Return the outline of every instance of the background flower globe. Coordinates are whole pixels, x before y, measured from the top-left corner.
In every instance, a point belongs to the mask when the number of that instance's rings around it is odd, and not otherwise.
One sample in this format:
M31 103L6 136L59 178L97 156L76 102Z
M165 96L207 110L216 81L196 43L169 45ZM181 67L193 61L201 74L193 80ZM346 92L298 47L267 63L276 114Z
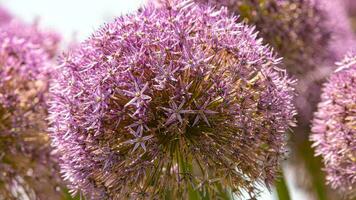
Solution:
M215 199L229 191L239 195L244 192L253 197L257 194L259 185L271 185L278 173L280 159L284 158L286 131L294 122L295 109L291 102L294 96L293 85L295 81L288 78L285 71L279 67L280 62L269 47L262 45L262 40L257 38L253 28L236 22L236 18L230 16L225 9L215 10L209 7L198 6L190 1L174 1L158 9L149 5L132 14L119 17L103 26L75 49L62 56L51 88L50 115L52 141L61 158L61 169L73 193L78 192L95 199L156 198L172 197L185 199L192 195L199 195Z
M50 75L50 67L53 56L60 38L56 34L42 31L35 25L28 25L20 22L16 19L9 19L5 21L1 21L0 29L0 172L0 199L42 199L49 198L54 200L63 197L60 191L62 185L59 174L59 168L56 163L56 158L52 155L49 138L46 133L47 125L46 121L47 113L47 106L45 102L48 92L48 82ZM3 12L1 9L0 13L1 17ZM7 13L6 16L11 17Z
M333 188L337 188L343 192L349 193L352 197L356 197L355 185L356 183L356 158L356 128L355 124L356 120L356 91L355 87L356 79L356 56L354 54L346 57L342 62L338 63L339 67L324 86L323 93L321 97L322 101L319 103L318 110L315 114L313 122L311 139L313 142L316 150L316 154L322 156L325 164L325 170L327 174L327 180Z

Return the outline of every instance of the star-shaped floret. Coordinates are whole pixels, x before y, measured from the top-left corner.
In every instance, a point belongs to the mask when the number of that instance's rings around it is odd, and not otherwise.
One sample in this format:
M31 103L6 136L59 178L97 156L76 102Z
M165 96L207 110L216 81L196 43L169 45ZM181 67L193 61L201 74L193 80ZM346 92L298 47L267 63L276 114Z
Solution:
M139 135L141 136L144 130L149 130L148 126L145 124L144 120L139 118L136 118L133 116L136 121L128 126L126 126L136 134L133 135ZM136 131L133 131L133 128L137 128Z
M152 137L153 139L153 135L150 135L146 136L139 136L134 139L129 140L123 143L126 144L134 144L134 147L132 151L133 152L139 148L141 146L144 151L146 152L146 149L145 142L151 139Z
M131 134L136 137L141 137L143 134L143 129L139 128L136 129L136 131L134 130L130 127L128 127L128 129L130 133Z
M200 119L203 119L208 126L210 127L210 124L207 118L206 114L217 114L218 112L206 109L208 108L206 107L210 104L209 101L207 101L201 106L197 108L199 109L194 112L198 114L197 115L193 123L193 127L194 126L198 123ZM197 105L196 101L194 101L196 105Z
M137 82L136 81L134 82L135 86L135 90L134 92L126 90L122 91L128 95L128 96L133 97L129 102L125 104L125 107L132 105L135 105L136 107L140 107L141 104L146 101L150 101L151 99L151 97L147 95L144 94L144 93L148 88L148 83L145 84L141 89Z
M160 74L155 78L155 81L159 84L155 87L162 89L165 87L163 86L166 81L171 81L175 82L178 80L174 77L174 73L176 73L179 69L178 67L174 68L173 62L171 61L169 65L166 67L159 67L159 69L158 69Z
M181 123L183 123L183 119L181 115L182 114L191 114L195 112L192 110L186 110L182 109L185 103L184 99L180 104L179 106L173 101L170 102L170 108L162 107L161 108L167 112L167 116L169 116L165 124L166 125L168 125L176 121L177 120Z

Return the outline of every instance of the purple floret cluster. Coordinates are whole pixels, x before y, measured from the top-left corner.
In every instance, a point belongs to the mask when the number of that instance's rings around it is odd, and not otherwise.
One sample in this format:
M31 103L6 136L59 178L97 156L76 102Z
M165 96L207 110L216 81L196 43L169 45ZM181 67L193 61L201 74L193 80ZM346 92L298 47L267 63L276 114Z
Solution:
M70 182L71 193L81 192L86 196L96 199L129 199L144 198L151 199L170 198L187 199L193 190L202 195L217 199L222 188L229 188L237 194L245 192L254 197L258 192L259 185L270 185L277 175L279 161L284 157L286 141L286 132L294 123L295 108L292 104L294 93L292 86L295 81L288 78L285 71L279 67L280 61L269 47L263 45L253 28L236 22L236 18L229 15L226 9L215 10L209 7L198 6L191 2L178 0L157 9L149 5L132 14L120 17L100 28L87 40L71 51L62 56L51 87L50 116L50 133L54 146L60 155L62 172L65 179Z
M292 179L308 193L308 199L356 199L356 0L146 0L146 4L130 14L120 16L104 24L83 42L68 45L65 52L58 56L61 39L57 33L40 29L38 23L26 24L0 6L0 200L14 199L31 200L59 200L73 198L118 200L145 199L259 199L261 191L274 185L280 199L288 199L289 169L298 175ZM281 162L287 158L287 148L292 152L285 175L281 174ZM331 186L324 188L323 181Z
M355 189L356 183L356 101L356 55L354 54L346 57L342 62L338 63L339 67L324 86L323 93L313 122L311 139L314 143L314 146L317 154L322 156L325 164L325 170L327 174L327 180L333 188L339 188L342 190L347 192L356 197L356 193Z
M42 31L35 25L26 25L16 20L12 20L0 25L0 173L0 199L59 199L60 197L57 190L60 183L60 179L57 166L54 162L55 158L51 153L51 149L48 135L46 134L47 124L45 119L47 114L47 107L45 102L48 91L51 61L53 57L59 38L56 34Z

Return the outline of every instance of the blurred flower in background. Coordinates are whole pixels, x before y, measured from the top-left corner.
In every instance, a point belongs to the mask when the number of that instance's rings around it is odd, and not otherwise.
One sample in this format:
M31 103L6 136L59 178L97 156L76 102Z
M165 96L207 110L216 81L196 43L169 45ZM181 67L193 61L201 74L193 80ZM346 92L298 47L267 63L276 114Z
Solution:
M325 169L327 173L327 181L331 184L333 188L338 188L344 193L356 197L356 192L355 188L356 184L356 87L356 55L349 55L342 62L338 63L339 67L324 86L323 93L313 123L311 139L314 143L317 155L322 155L325 165Z
M6 16L6 18L2 18L0 28L0 172L0 198L3 199L60 199L62 196L60 192L61 188L61 180L59 174L59 169L56 163L56 157L52 155L49 138L46 132L47 126L46 118L47 116L47 107L45 101L47 97L48 87L48 83L50 75L51 62L56 52L59 41L59 36L55 33L40 30L36 24L26 24L16 19L12 18L1 8L1 16Z

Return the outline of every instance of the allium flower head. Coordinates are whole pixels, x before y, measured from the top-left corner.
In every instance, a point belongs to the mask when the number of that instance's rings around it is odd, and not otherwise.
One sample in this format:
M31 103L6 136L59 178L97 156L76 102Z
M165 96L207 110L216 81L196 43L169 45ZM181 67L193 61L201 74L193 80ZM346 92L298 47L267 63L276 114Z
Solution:
M45 100L48 89L49 69L50 60L53 56L54 45L58 42L58 37L53 34L40 31L37 26L25 25L19 22L12 22L0 27L0 173L0 199L58 199L60 196L56 189L59 185L59 174L55 171L57 167L52 158L49 138L46 132L46 120L47 108Z
M341 190L348 191L356 195L355 187L356 185L356 104L356 54L346 57L339 65L339 69L330 77L329 82L325 84L321 98L322 100L316 113L313 123L311 140L314 142L314 146L317 154L323 157L325 165L325 170L327 174L327 180L333 188L340 188Z
M106 24L75 50L64 55L51 89L52 98L50 105L51 134L54 145L61 155L61 166L65 179L71 182L70 186L73 192L78 190L95 199L124 199L129 198L158 199L167 198L186 199L195 192L215 200L221 191L229 190L238 193L245 191L254 197L258 184L271 184L276 176L279 161L285 152L285 132L294 121L295 110L291 102L295 93L291 87L294 81L288 79L284 70L278 68L280 60L275 58L270 48L262 45L253 28L237 23L235 17L230 17L225 9L217 10L204 6L200 7L189 1L174 1L156 10L151 4L133 14L116 18L113 22Z

